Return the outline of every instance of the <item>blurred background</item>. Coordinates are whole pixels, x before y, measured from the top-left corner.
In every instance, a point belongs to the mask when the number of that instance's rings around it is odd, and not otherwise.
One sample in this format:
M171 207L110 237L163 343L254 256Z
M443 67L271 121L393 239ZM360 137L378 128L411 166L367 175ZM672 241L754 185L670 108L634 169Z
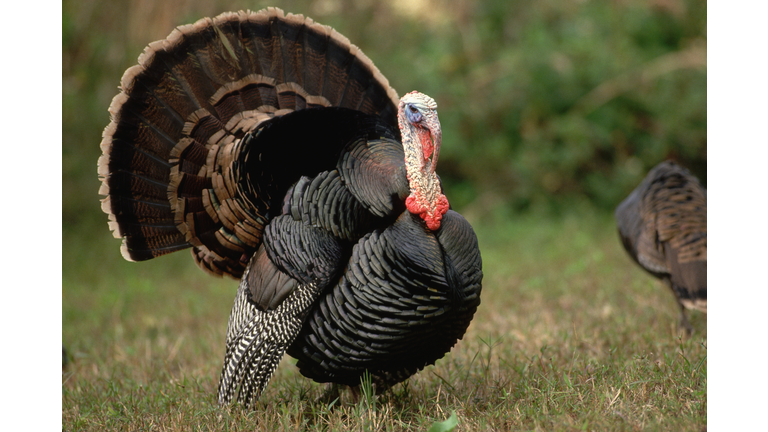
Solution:
M560 214L575 206L588 205L609 212L635 187L651 167L669 157L688 167L706 186L707 138L706 1L686 0L557 1L397 0L390 2L330 0L312 1L190 1L117 0L109 2L64 0L63 5L63 229L65 244L69 236L106 234L106 216L99 211L96 166L102 129L109 123L108 107L124 70L136 63L137 57L148 43L166 37L174 27L225 11L279 6L287 12L304 14L343 33L371 58L399 94L417 89L434 97L438 103L444 138L439 169L453 207L487 217L533 211Z

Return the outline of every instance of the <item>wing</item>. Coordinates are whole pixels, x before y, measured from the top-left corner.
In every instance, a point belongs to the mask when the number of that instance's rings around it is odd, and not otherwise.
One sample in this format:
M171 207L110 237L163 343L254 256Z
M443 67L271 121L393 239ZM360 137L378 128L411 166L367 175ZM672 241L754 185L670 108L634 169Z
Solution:
M246 405L257 399L269 381L285 351L295 338L303 324L307 312L325 286L334 281L342 266L342 248L338 240L324 230L303 223L285 215L272 220L265 232L264 241L256 255L252 258L242 279L228 325L226 351L218 392L220 404L228 404L237 395L238 401Z

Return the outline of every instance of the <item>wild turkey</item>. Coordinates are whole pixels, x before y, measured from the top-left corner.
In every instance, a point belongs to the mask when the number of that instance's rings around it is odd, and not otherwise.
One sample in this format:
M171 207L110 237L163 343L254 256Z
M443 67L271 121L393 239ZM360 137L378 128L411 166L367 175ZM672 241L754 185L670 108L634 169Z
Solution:
M636 189L618 206L615 213L620 237L624 247L635 261L650 274L663 280L673 291L681 310L680 324L690 334L694 331L686 316L685 308L707 312L707 215L706 190L689 171L671 161L665 161L654 167Z
M227 13L175 29L166 40L150 43L136 65L126 71L109 111L113 119L104 131L99 169L104 210L116 237L123 237L122 256L131 261L145 260L190 247L197 265L210 273L242 278L228 324L225 358L218 391L219 404L229 404L234 397L247 406L260 396L285 352L298 359L299 372L316 381L356 386L367 369L378 392L395 385L444 356L464 334L480 302L482 268L476 235L465 219L449 208L435 169L442 140L435 100L415 91L400 98L369 59L342 35L307 18L271 8L258 12Z

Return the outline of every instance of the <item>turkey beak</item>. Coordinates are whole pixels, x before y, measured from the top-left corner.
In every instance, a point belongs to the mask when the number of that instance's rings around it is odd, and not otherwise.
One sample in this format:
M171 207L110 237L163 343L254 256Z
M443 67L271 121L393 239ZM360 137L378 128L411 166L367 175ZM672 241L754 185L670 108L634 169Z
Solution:
M441 126L438 118L435 112L434 116L430 116L429 120L427 121L427 125L433 145L433 150L432 161L430 167L431 172L435 172L436 167L440 149L442 136Z

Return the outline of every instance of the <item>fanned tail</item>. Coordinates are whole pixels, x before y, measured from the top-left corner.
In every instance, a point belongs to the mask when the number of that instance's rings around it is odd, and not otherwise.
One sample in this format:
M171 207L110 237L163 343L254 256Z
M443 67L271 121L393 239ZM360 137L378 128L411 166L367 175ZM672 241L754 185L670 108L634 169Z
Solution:
M214 274L241 277L250 256L258 249L264 225L268 222L271 192L290 185L243 185L242 161L247 157L242 138L275 117L299 110L322 107L345 107L377 116L396 130L397 94L365 54L334 30L299 15L286 15L279 9L271 8L258 12L227 13L175 29L167 39L150 44L133 67L124 72L120 92L110 106L112 121L104 130L99 165L103 211L109 215L109 224L116 237L123 238L122 253L130 261L144 260L193 246L193 257L202 268ZM280 173L290 169L290 160L271 168Z

